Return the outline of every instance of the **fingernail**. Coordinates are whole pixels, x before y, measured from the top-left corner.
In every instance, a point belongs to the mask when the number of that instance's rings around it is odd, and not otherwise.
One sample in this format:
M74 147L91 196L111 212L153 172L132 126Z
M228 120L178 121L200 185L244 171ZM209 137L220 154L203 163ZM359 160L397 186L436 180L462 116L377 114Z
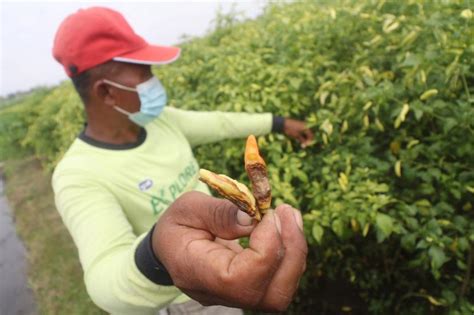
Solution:
M248 226L252 225L252 220L254 219L244 212L239 210L237 213L237 223L240 225L244 226Z
M295 219L296 222L301 231L303 231L303 221L302 216L300 211L294 208L293 207L293 211Z
M278 216L274 210L273 209L271 210L267 210L267 214L265 215L271 214L273 216L278 233L281 234L281 222Z

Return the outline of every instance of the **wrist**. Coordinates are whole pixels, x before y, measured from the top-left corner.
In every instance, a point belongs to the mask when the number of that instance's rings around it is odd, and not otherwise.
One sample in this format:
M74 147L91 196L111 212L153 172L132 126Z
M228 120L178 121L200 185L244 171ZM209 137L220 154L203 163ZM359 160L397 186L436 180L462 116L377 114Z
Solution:
M284 131L285 122L285 118L280 116L273 115L272 126L272 130L270 131L274 132L283 133Z
M138 245L135 252L135 262L137 267L144 276L156 284L168 286L173 285L173 281L165 267L158 258L154 251L152 242L155 225L149 232L145 237Z

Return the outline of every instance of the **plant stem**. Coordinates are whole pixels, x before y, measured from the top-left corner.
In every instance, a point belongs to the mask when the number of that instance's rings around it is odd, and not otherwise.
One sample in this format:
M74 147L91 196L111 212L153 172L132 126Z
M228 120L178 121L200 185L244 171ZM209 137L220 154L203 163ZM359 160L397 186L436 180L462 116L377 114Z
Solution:
M472 100L471 99L469 91L467 84L466 79L463 72L461 72L461 76L464 88L466 93L468 97L468 101Z
M470 250L469 250L467 266L466 272L462 286L460 291L460 295L461 297L469 293L470 285L471 272L474 258L474 243L471 243Z

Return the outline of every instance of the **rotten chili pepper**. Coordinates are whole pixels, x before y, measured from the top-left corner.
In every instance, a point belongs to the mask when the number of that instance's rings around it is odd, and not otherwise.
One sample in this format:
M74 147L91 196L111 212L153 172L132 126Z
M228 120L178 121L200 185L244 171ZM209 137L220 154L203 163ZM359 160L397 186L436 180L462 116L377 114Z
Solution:
M258 221L260 221L262 217L270 207L271 203L271 186L268 177L268 173L266 165L263 159L260 155L257 143L255 136L251 135L247 139L244 159L246 171L252 185L252 191L249 190L247 186L223 174L217 174L205 169L201 169L199 173L200 177L199 179L215 190L221 195L235 204L242 210Z

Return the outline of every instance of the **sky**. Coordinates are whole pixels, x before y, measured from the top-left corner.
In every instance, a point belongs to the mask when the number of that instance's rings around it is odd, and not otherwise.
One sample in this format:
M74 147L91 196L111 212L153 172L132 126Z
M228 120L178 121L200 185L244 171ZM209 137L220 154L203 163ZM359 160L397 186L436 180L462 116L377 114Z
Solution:
M195 36L203 36L210 28L219 8L222 12L229 12L233 6L247 18L254 18L261 14L266 0L239 0L229 1L225 0L203 1L180 0L170 1L40 1L12 1L0 0L0 96L5 96L14 92L28 90L33 87L55 85L68 78L61 67L52 56L52 46L55 33L62 20L67 16L81 8L93 6L105 6L121 12L135 31L150 43L165 45L171 45L179 43L182 35Z

